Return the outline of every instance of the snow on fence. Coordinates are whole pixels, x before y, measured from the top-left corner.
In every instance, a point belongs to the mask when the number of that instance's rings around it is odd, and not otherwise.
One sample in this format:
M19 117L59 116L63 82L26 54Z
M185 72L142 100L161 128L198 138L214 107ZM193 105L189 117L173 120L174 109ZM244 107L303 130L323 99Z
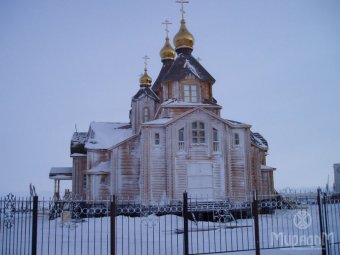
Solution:
M65 254L69 255L96 254L210 254L248 251L254 254L259 254L263 251L290 248L309 251L316 250L323 254L340 254L340 195L322 193L319 189L318 193L290 194L276 194L268 196L239 198L235 197L215 200L189 197L184 192L182 201L169 201L163 204L143 203L139 201L124 200L114 196L107 200L95 201L80 200L70 196L63 200L39 200L38 197L20 198L9 195L0 199L0 255L33 254Z

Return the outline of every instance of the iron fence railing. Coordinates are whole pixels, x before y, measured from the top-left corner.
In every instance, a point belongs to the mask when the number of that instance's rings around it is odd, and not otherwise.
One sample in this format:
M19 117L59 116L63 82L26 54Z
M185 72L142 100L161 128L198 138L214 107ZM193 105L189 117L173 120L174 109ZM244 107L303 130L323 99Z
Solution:
M10 195L0 199L0 255L30 254L34 255L63 254L71 255L154 254L211 254L248 251L258 255L264 250L289 248L290 249L318 249L324 254L340 254L340 194L324 193L320 191L312 193L276 194L258 197L253 195L213 199L191 197L184 193L182 201L168 201L161 203L134 201L113 196L106 200L94 201L81 200L71 196L61 200L44 200L37 197L21 198Z

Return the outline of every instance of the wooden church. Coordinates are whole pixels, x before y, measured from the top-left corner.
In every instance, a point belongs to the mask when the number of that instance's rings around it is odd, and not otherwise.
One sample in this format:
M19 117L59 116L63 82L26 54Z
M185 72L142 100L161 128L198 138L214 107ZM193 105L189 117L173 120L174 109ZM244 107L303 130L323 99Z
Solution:
M91 122L88 132L75 132L71 140L71 156L74 165L69 168L51 168L50 178L55 180L55 192L59 193L58 183L63 179L72 179L72 192L88 200L99 200L113 194L132 199L155 202L181 199L183 192L187 191L190 196L214 199L246 195L256 190L258 194L269 194L274 192L273 173L275 169L266 165L266 157L268 150L268 144L264 137L258 133L252 133L250 125L236 121L225 119L220 114L222 108L213 97L213 86L216 81L193 55L194 37L187 29L184 17L182 17L179 31L173 39L175 50L171 45L167 34L164 46L160 52L162 67L154 84L148 74L146 66L144 72L140 79L140 88L132 98L129 123Z

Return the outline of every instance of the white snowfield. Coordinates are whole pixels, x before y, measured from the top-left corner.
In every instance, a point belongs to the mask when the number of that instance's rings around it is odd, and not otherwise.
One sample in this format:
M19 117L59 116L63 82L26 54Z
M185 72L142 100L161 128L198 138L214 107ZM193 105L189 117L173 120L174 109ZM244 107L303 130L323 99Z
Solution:
M110 254L110 217L90 218L75 221L68 217L59 217L53 220L49 220L47 215L39 215L38 254ZM116 254L183 254L183 218L175 215L157 216L153 214L143 217L116 216ZM241 219L225 223L217 222L189 221L189 254L201 254L219 252L219 254L240 254L244 255L255 254L254 237L254 219ZM261 249L261 254L295 255L293 254L310 255L322 254L318 243L319 225L316 205L312 205L308 210L311 216L311 225L305 229L298 229L292 221L299 210L277 210L274 215L260 215L259 220L261 247L270 248L281 246L292 246L300 244L294 238L298 236L305 236L311 238L305 244L316 245L308 247L295 247L287 249ZM339 228L332 238L338 238ZM332 215L337 220L340 215ZM237 251L242 249L251 251ZM230 251L222 253L221 251Z
M161 216L150 214L153 210L148 207L130 206L117 206L117 212L136 217L119 215L115 217L115 247L117 255L158 254L183 254L184 220L180 215L183 209L180 204L156 207L155 211L164 213L165 209L177 214L169 214ZM50 202L43 202L39 204L38 222L38 254L43 255L49 254L86 255L110 255L111 243L111 225L110 216L72 219L69 207L64 207L64 212L58 211L61 215L51 220L48 208ZM320 223L319 209L317 204L300 204L296 209L275 209L272 214L259 214L259 227L261 254L268 255L274 254L283 255L321 255ZM220 211L213 214L215 221L204 221L198 216L188 221L189 254L235 254L246 255L255 254L255 227L253 218L234 219L230 214L225 214ZM7 228L5 218L6 209L2 211L0 222L0 255L30 254L31 242L32 218L31 211L15 212L13 219L12 226ZM327 204L328 237L330 244L331 255L340 255L340 203ZM98 206L94 209L89 209L77 207L85 215L105 215L107 206ZM259 205L267 204L272 202L264 202Z

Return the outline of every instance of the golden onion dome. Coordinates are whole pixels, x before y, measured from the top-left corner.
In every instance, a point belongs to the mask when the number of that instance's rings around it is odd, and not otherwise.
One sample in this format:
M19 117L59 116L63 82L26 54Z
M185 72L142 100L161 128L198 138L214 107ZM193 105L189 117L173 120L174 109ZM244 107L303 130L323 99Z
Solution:
M141 88L143 86L151 86L152 80L152 78L147 74L147 70L145 67L144 72L145 73L141 76L139 80Z
M186 23L184 19L182 19L181 22L180 30L179 31L175 36L173 41L177 51L178 48L188 48L192 49L193 47L194 42L194 38L192 34L188 31L186 27Z
M173 49L171 45L168 37L166 37L166 40L164 45L160 52L160 56L162 60L169 59L173 59L171 60L175 59L175 54L176 54L174 49Z

